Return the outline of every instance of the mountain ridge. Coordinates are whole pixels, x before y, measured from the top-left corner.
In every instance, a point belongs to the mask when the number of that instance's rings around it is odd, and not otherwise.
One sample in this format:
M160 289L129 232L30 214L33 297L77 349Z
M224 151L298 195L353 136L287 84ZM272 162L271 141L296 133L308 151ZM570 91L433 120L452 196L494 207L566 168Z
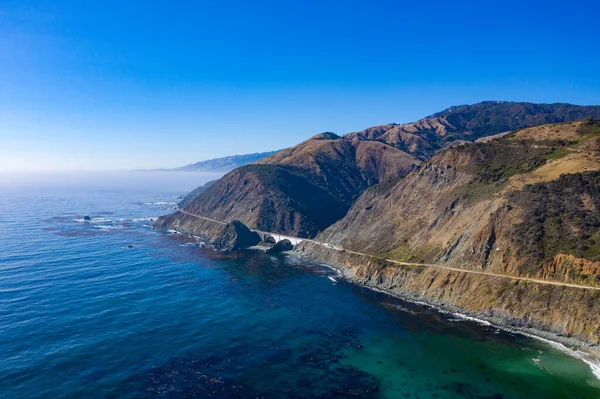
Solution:
M441 149L477 140L482 137L501 134L508 130L525 128L538 122L583 119L589 116L600 117L600 106L579 106L567 104L539 104L491 101L476 104L452 107L416 122L401 125L395 124L380 125L341 136L328 132L318 134L293 147L276 152L255 162L260 168L247 168L228 174L186 205L199 214L227 221L239 220L254 228L296 236L312 237L343 216L365 189L377 184L385 184L402 178L416 166L429 159ZM304 196L285 183L285 175L316 197ZM328 205L330 217L316 211L321 200ZM245 193L243 198L231 193ZM251 181L254 185L251 189L246 185Z
M143 170L146 171L165 171L180 172L178 171L187 172L228 172L238 167L244 166L244 165L255 162L265 157L275 154L278 150L276 151L271 151L265 152L234 155L210 159L174 168L167 169L165 168L149 170Z
M532 126L576 120L582 120L588 117L598 117L600 113L600 106L579 106L565 103L539 104L523 102L495 101L484 101L477 104L453 106L414 122L402 124L387 124L371 127L361 131L349 133L343 137L353 140L374 140L381 141L410 153L422 160L429 159L433 154L452 142L461 140L474 141L482 137L498 134Z

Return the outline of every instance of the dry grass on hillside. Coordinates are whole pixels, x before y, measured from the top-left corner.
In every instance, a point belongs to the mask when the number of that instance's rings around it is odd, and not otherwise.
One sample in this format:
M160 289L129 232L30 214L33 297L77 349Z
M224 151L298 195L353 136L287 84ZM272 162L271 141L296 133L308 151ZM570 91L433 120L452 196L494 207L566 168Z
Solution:
M553 140L575 141L579 140L580 136L577 130L580 126L582 122L571 122L573 123L568 123L545 125L532 127L521 130L515 133L511 138L521 140L531 140L540 141Z

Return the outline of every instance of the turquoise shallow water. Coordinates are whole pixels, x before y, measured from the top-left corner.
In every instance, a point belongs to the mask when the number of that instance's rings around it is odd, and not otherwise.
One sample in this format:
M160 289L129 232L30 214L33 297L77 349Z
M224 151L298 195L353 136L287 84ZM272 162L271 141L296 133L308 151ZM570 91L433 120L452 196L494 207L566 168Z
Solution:
M149 218L168 213L175 196L193 187L190 182L178 182L166 189L158 183L149 186L72 184L62 189L26 186L0 188L0 398L230 398L291 398L600 398L600 384L585 363L539 341L452 316L329 278L336 275L330 269L290 257L275 257L249 252L226 254L189 245L183 237L152 231ZM94 218L92 222L80 221L88 213Z

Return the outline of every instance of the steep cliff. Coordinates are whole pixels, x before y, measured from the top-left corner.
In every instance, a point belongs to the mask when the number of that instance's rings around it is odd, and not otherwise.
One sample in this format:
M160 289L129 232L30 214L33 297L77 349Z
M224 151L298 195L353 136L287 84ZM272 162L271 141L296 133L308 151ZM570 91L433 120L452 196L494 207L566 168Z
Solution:
M573 345L583 342L596 346L600 344L600 324L597 319L600 312L600 291L596 291L566 286L547 285L501 277L472 274L436 268L412 266L400 266L381 259L354 254L347 251L335 251L324 246L305 241L297 246L296 253L314 260L336 266L345 278L352 282L388 292L410 300L415 300L432 304L439 308L454 312L459 312L487 320L501 326L522 330Z
M200 237L216 247L227 250L236 250L252 246L260 242L260 236L255 232L251 231L248 227L238 220L234 220L228 223L223 223L208 219L202 219L186 214L177 211L176 213L160 217L155 223L155 227L165 230L172 229L186 234Z
M441 152L400 181L392 184L375 186L365 191L345 217L320 234L317 239L347 250L395 260L433 264L508 276L528 277L544 280L600 287L600 122L589 121L528 128L489 142L454 147ZM469 310L516 318L564 334L571 334L590 342L600 343L600 324L596 321L600 310L600 291L568 287L558 288L534 283L507 285L511 278L500 278L428 268L400 272L397 265L388 264L375 269L359 259L357 264L349 260L343 264L352 268L351 274L358 280L418 296L447 302ZM320 247L311 248L308 244L302 249L307 255L322 258L345 255L326 255Z

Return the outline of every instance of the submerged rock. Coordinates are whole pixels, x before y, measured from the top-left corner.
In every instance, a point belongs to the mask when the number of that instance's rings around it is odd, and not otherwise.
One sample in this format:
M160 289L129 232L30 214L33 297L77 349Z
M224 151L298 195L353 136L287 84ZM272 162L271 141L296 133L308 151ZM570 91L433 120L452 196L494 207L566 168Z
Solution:
M85 215L83 219L85 221L90 221L92 220L90 216L89 215Z
M284 251L288 251L293 250L294 246L292 244L287 238L276 243L273 247L269 248L266 252L269 254L276 254L280 253Z
M214 246L228 250L233 250L255 245L261 241L260 237L257 233L252 231L244 224L238 220L234 220L226 225L225 227L214 240Z

